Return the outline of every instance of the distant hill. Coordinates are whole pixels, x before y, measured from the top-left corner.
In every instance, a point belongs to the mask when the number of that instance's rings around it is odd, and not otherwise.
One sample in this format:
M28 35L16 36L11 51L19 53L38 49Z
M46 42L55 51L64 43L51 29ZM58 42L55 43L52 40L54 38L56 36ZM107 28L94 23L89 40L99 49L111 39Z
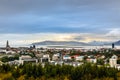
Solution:
M120 45L120 40L116 42L113 43L116 45Z
M120 39L119 41L113 42L106 42L94 41L87 43L74 41L46 41L40 42L32 43L32 45L55 45L68 46L98 46L107 45L111 45L113 43L116 45L120 45Z
M32 45L61 45L74 46L84 46L85 44L85 46L89 45L89 44L81 42L71 41L44 41L42 42L32 43Z
M113 42L109 42L97 41L93 41L88 43L89 45L98 46L107 45L111 45L112 43Z

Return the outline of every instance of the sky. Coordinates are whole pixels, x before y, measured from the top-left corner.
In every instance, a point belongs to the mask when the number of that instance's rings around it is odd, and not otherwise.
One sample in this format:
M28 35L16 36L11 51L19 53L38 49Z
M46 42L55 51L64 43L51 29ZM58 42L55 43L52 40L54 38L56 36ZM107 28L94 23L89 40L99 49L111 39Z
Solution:
M5 45L7 40L9 40L10 44L14 46L15 45L25 45L33 43L47 40L56 41L77 41L81 42L102 41L116 41L120 40L120 13L120 0L0 0L0 46Z

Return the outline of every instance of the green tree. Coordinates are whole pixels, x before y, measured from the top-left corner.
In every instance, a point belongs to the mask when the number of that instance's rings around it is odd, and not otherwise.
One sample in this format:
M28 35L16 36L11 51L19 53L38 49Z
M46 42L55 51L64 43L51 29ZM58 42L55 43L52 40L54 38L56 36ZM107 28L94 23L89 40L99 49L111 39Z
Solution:
M102 65L104 65L104 60L102 59L98 59L97 62L97 64Z
M8 62L9 60L8 56L5 56L1 58L1 61L4 62Z

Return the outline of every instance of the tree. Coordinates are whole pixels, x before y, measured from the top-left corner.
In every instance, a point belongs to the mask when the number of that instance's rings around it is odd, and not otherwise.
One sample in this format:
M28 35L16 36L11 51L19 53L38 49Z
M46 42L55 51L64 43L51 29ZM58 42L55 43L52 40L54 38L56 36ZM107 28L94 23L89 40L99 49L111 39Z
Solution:
M8 56L5 56L1 58L1 61L4 62L8 62L9 60Z
M104 60L102 59L98 59L97 62L97 64L102 65L104 65Z
M16 79L20 77L20 69L18 67L16 70L15 68L12 72L12 77L13 75L15 79Z

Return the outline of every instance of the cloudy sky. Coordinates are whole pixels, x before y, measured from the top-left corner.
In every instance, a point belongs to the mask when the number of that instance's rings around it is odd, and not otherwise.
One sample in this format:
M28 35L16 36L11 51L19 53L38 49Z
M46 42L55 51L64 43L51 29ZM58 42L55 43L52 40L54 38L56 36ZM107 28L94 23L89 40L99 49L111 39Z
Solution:
M79 41L83 42L98 41L115 41L120 40L120 0L0 0L0 46L5 44L6 40L10 40L11 45L23 45L30 44L34 42L45 41L43 40L66 41Z

